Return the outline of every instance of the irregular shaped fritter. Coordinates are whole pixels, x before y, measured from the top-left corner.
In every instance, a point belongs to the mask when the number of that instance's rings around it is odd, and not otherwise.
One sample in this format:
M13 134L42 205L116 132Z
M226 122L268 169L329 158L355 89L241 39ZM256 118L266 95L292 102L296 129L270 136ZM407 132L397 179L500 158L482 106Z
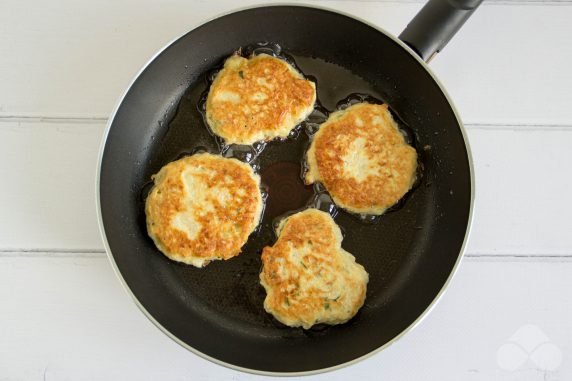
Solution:
M279 237L274 246L264 248L262 256L263 267L260 277L260 282L267 294L264 303L264 309L285 325L308 329L315 324L340 324L352 319L364 303L369 276L363 267L355 261L354 256L341 248L342 236L341 231L329 214L315 209L308 209L288 217L279 224L278 231Z
M262 198L259 186L260 179L250 166L235 159L230 159L206 153L203 153L185 157L166 165L153 177L154 185L146 200L147 231L160 251L170 259L199 267L203 267L211 261L219 259L228 259L239 254L249 235L258 225L262 210Z
M217 75L209 91L206 107L207 122L214 133L224 139L227 144L239 144L250 145L259 141L267 141L277 137L287 137L291 130L300 123L312 112L316 97L315 83L305 79L298 71L285 61L266 54L260 54L247 59L237 55L233 55L225 61L224 67Z
M410 190L416 178L417 154L414 148L407 144L396 123L393 119L386 105L360 103L332 114L315 135L307 153L308 171L305 178L307 184L321 182L330 194L334 202L339 206L351 212L379 215L398 201Z

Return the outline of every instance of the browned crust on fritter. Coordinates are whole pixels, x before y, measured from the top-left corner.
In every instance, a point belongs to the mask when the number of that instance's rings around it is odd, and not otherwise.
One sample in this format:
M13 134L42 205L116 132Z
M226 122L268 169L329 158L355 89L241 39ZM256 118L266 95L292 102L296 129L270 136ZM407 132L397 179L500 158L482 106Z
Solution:
M261 283L268 293L264 303L265 309L286 325L308 328L317 323L336 324L343 323L355 315L365 300L368 276L362 265L355 262L355 258L341 248L342 235L340 230L329 214L313 209L309 209L291 216L280 225L279 237L273 247L264 247L262 257L263 267L260 277Z
M270 140L276 137L286 137L291 130L306 117L313 107L316 98L315 85L306 79L286 62L264 54L247 59L236 55L229 58L224 67L218 74L210 89L207 101L207 120L214 133L224 138L227 143L248 144L263 140ZM217 98L216 94L231 93L241 97L237 102Z
M307 176L306 183L320 181L330 193L336 204L350 211L360 213L381 214L388 208L395 204L413 185L417 163L417 152L406 143L386 105L359 104L346 109L341 116L334 114L321 126L312 143L311 149L317 168L314 168L317 178L312 179ZM344 173L344 157L349 154L350 142L363 137L365 153L379 169L379 173L359 180ZM382 123L374 124L373 119L380 116ZM358 127L356 118L362 119L363 125Z
M185 258L228 259L239 254L242 247L257 224L261 213L261 196L258 178L249 166L234 159L229 159L209 154L195 154L170 163L163 167L157 175L153 176L155 183L146 201L147 229L157 246L164 254L172 259L185 262ZM224 206L214 197L209 198L214 210L194 213L194 218L203 227L195 238L191 240L186 233L172 226L173 219L179 212L188 211L185 202L185 186L182 179L183 172L191 167L204 169L204 173L193 173L194 178L202 182L207 190L217 187L223 187L230 192L231 204Z

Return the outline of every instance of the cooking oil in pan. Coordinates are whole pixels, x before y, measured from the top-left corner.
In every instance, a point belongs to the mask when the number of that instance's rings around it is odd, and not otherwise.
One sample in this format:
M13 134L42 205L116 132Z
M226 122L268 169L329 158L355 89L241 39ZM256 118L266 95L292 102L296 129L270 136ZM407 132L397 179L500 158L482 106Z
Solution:
M300 170L299 164L291 162L281 161L265 166L261 171L262 180L268 188L268 199L266 207L266 212L268 216L272 218L283 214L289 211L299 209L304 206L314 193L312 187L305 185L299 176Z
M181 151L181 153L176 157L176 161L183 158L187 156L204 153L215 153L212 150L207 147L203 146L197 146L190 150Z
M324 107L320 103L317 99L313 110L309 116L303 121L301 125L306 133L310 137L316 133L320 125L324 123L329 117L329 111Z

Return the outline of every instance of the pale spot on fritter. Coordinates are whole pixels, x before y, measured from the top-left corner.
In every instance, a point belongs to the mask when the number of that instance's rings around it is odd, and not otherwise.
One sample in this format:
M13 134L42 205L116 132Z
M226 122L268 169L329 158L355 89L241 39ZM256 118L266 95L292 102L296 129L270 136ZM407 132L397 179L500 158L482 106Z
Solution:
M221 102L240 103L241 99L240 95L238 93L229 91L222 91L218 93L217 92L215 99L216 100Z
M262 92L257 92L251 96L251 98L253 101L262 102L268 99L268 95Z
M379 169L375 162L371 158L367 156L365 148L366 144L365 139L360 137L354 140L349 143L349 148L344 156L342 156L343 166L343 177L353 177L356 181L361 182L365 180L370 176L375 176L379 174Z
M180 212L173 217L172 226L185 234L189 240L194 240L202 229L202 225L198 223L193 214L189 212Z
M257 78L256 83L261 86L265 87L271 90L275 87L265 78ZM265 74L269 74L269 70L265 70Z

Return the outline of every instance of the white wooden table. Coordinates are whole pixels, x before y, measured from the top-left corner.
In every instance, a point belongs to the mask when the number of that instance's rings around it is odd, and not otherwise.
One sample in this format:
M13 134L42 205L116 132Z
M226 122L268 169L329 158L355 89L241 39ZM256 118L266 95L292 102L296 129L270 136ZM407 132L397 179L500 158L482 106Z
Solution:
M94 198L96 158L106 121L116 101L141 66L166 43L210 17L240 5L232 0L108 1L32 1L0 0L0 265L0 380L123 380L128 379L257 380L263 378L228 370L195 356L167 338L139 312L114 276L99 236ZM474 157L477 184L474 225L464 260L446 295L422 324L391 347L367 360L335 372L304 379L321 380L572 380L572 73L572 0L487 0L439 57L430 64L454 99L467 128ZM416 0L335 1L322 0L309 2L355 14L397 34L424 3ZM258 2L241 0L240 7Z

